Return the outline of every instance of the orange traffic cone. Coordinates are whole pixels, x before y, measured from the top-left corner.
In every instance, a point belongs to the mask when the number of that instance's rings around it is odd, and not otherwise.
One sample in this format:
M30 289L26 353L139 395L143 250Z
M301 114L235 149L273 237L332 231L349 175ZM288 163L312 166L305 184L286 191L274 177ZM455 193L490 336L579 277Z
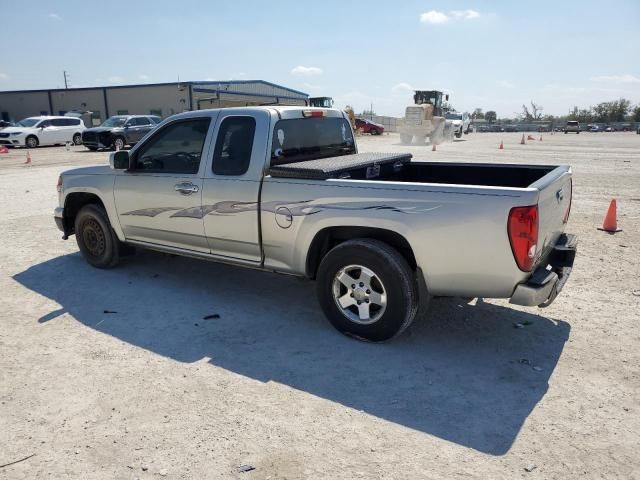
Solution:
M27 152L26 161L25 160L24 164L32 165L32 160L31 155L29 149Z
M615 199L612 199L606 215L604 220L602 228L598 228L598 230L605 231L611 233L616 233L622 230L617 228L617 204Z
M501 144L500 142L499 148L500 150L504 149L503 141L501 139Z
M523 132L520 144L523 145L527 144L526 143L525 140L525 136Z
M432 151L436 151L436 145L434 142L432 145Z
M4 154L9 153L9 149L5 146L3 145L4 146L0 146L0 154Z

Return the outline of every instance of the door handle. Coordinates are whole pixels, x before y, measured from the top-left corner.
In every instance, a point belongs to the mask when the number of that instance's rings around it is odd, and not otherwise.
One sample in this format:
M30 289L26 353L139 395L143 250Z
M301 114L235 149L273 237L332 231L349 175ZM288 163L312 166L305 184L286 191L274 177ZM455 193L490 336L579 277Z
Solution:
M175 185L175 190L183 195L189 195L193 193L195 193L199 191L199 187L196 185L190 182L182 182L184 183L179 183Z

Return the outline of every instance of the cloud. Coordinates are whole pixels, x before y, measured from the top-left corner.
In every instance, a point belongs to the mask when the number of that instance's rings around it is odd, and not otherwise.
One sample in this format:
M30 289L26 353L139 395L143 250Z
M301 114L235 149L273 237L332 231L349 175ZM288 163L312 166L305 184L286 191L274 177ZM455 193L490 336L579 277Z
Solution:
M312 67L314 66L309 67L298 65L291 70L291 73L295 75L306 76L315 76L319 75L323 73L322 69L318 67Z
M50 18L55 20L59 20L63 19L57 14L55 13L51 13L47 16Z
M506 80L501 80L497 82L499 86L505 88L511 88L509 89L515 88L515 85L512 83Z
M420 22L422 23L435 25L448 23L449 21L458 19L469 20L480 17L480 13L474 10L469 9L465 10L454 10L447 13L434 10L426 12L420 15Z
M141 80L144 81L149 81L150 79L151 78L147 75L145 74L141 74L137 77Z
M640 77L635 76L630 74L624 74L620 75L607 75L592 77L591 81L612 83L621 84L623 83L628 84L635 84L640 83Z
M410 84L403 82L397 84L392 87L392 91L395 93L403 93L407 92L411 93L415 90Z
M3 80L7 80L9 79L9 75L5 73L0 73L0 80L5 81Z
M433 10L428 12L427 12L420 15L420 19L421 23L430 24L443 24L449 22L449 17L444 13Z
M455 10L451 12L450 12L453 17L467 19L472 19L480 17L480 13L476 11L471 9L466 9L468 10Z

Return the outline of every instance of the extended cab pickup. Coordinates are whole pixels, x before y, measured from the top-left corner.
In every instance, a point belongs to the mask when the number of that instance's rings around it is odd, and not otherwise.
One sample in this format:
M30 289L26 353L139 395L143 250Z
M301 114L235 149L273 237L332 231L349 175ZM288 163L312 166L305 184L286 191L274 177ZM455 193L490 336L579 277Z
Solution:
M546 306L554 300L569 276L576 251L577 237L563 232L568 219L573 191L570 166L416 162L407 154L359 154L348 118L339 110L291 107L248 107L188 112L169 117L130 151L111 153L110 166L85 167L64 172L58 181L59 206L53 215L65 238L74 233L80 250L87 262L100 269L114 266L130 245L316 279L319 302L330 322L343 333L373 341L386 341L410 325L421 302L426 302L431 295L508 298L512 303L529 306Z

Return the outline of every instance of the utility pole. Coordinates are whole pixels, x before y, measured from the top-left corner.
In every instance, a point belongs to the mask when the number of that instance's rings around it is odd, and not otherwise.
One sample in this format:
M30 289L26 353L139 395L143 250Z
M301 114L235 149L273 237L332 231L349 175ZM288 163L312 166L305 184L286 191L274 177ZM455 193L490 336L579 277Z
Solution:
M373 121L373 105L371 102L370 107L370 120Z
M68 79L67 72L65 71L63 71L64 81L65 85L65 89L68 89Z

